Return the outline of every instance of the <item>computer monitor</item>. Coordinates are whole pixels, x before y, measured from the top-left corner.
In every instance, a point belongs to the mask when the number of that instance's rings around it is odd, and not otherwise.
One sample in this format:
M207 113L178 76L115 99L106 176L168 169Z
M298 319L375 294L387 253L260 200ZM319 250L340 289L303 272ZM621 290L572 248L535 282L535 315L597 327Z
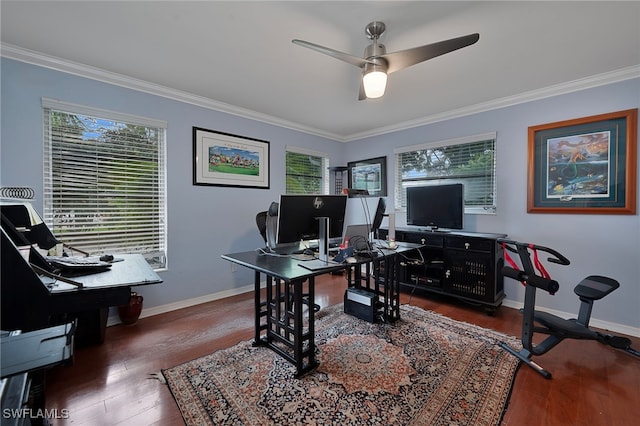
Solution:
M382 223L386 208L386 202L384 198L380 197L378 201L377 207L374 216L371 227L371 232L376 239L378 229L379 229Z
M279 204L277 238L277 244L287 244L319 239L319 232L320 226L318 218L323 217L329 217L329 239L342 239L346 207L347 196L343 195L281 195Z

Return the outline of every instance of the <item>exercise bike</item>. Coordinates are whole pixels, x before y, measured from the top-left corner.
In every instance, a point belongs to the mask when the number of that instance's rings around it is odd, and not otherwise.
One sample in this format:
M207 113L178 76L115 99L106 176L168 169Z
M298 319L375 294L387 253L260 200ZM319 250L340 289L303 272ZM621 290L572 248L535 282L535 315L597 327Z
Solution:
M523 348L519 351L500 341L500 346L546 378L551 379L551 373L531 360L532 356L544 354L565 339L576 339L593 340L627 352L640 358L640 352L631 348L631 339L598 332L588 328L594 301L603 298L618 288L620 284L614 279L596 275L587 276L573 289L581 301L577 319L565 319L549 313L535 310L536 289L541 289L553 295L559 288L559 283L551 278L538 257L538 251L545 252L551 255L547 261L562 265L569 265L570 261L560 253L547 247L505 239L498 240L504 249L505 262L512 266L502 267L502 274L506 277L519 281L525 285L525 295L524 306L521 310L523 317L522 334L521 339ZM537 344L533 344L534 333L549 335ZM522 267L522 271L508 253L512 252L518 254Z

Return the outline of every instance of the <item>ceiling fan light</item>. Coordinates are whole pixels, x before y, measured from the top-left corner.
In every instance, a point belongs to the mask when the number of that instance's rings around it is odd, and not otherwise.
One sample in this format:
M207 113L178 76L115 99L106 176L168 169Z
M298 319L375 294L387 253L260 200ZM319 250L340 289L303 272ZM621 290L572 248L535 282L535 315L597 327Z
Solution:
M375 70L364 74L363 79L363 84L365 93L368 98L378 98L383 96L385 92L387 79L387 74L383 71Z
M381 61L376 61L376 63L369 62L365 65L363 73L363 86L365 94L367 98L378 98L383 96L386 88L387 76L386 69L387 71L386 63L381 63Z

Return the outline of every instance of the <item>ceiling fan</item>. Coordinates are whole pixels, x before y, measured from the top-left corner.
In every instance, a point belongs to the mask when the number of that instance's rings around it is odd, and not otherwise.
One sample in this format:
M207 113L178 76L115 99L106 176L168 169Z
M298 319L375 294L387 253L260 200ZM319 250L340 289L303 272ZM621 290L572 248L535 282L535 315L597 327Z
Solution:
M386 85L387 75L416 64L476 43L479 39L480 34L476 33L413 48L390 53L386 53L386 47L377 41L387 28L383 22L375 21L368 24L365 28L365 32L371 41L370 45L365 48L364 57L362 58L302 40L296 39L291 40L294 44L308 48L333 57L363 69L362 80L360 85L359 100L370 98L378 98L384 95Z

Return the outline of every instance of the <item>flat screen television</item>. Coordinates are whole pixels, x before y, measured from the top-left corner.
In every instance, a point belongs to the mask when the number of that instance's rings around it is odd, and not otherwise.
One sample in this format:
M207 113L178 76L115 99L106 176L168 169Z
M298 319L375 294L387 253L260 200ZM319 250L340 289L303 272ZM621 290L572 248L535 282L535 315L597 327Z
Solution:
M433 230L441 228L448 229L463 229L464 205L464 191L463 184L430 185L426 186L408 187L406 191L407 213L407 225L424 226L428 227Z
M277 232L277 244L287 244L319 239L319 217L329 217L329 239L341 239L343 234L345 212L346 210L347 196L343 195L280 195Z

